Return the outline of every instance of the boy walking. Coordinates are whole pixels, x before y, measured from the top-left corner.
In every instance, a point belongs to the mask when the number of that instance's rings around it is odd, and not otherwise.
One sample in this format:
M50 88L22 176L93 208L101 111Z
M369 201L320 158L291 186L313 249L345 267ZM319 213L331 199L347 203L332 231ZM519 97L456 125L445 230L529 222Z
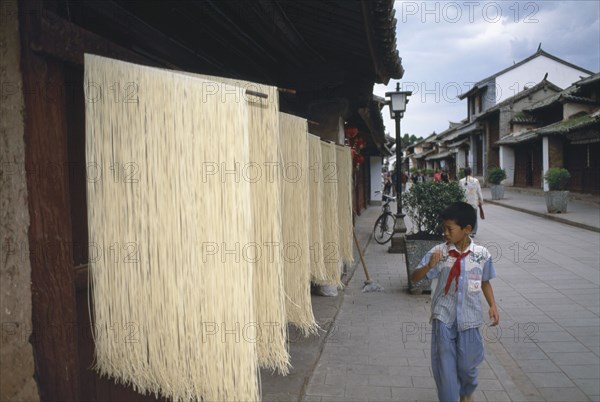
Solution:
M425 277L438 280L433 292L431 312L432 334L431 357L433 374L437 387L439 400L445 402L464 401L473 401L473 394L477 386L478 365L483 361L484 355L483 341L479 329L484 324L480 294L483 294L489 306L489 315L492 327L500 321L490 280L496 276L490 253L486 248L475 244L469 236L476 222L476 212L470 204L463 202L456 202L447 207L440 215L443 225L445 243L436 246L427 253L411 276L412 281L417 282Z

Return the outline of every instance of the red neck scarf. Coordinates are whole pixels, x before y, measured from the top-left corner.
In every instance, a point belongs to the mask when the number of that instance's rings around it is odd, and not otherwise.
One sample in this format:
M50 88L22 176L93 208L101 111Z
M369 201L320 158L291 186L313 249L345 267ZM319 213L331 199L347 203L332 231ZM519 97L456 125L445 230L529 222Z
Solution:
M450 271L445 287L445 294L447 294L451 284L454 279L456 284L455 291L456 291L458 287L458 279L460 274L461 268L460 269L461 264L461 260L469 254L471 250L467 250L465 253L461 254L456 250L453 249L448 252L450 256L455 257L456 259Z

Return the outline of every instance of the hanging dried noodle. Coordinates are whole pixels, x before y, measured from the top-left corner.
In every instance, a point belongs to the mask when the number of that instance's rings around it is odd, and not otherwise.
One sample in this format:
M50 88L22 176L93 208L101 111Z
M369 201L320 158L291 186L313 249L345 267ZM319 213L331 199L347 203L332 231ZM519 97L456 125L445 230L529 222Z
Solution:
M254 242L258 245L254 248L258 253L255 257L254 292L254 305L258 331L260 335L256 337L258 358L261 367L275 369L281 374L287 374L289 370L289 353L287 347L287 334L283 272L283 260L280 247L282 243L281 222L281 172L278 165L280 147L279 134L279 94L276 87L233 79L188 73L183 73L210 81L204 92L223 101L232 100L235 94L227 91L228 85L268 95L267 99L248 94L236 101L247 102L249 111L249 129L250 163L242 169L242 179L250 182L252 211L254 218Z
M231 170L234 163L249 163L247 102L225 102L202 95L207 81L183 75L94 56L85 55L86 126L86 154L88 170L96 168L87 188L89 236L90 246L103 251L89 261L93 312L95 321L95 367L100 373L132 386L141 393L152 393L178 400L259 400L256 343L247 341L252 333L247 326L255 322L253 303L253 264L240 257L240 247L253 240L251 211L239 205L251 199L250 184L231 175L206 174L214 165L224 161ZM134 96L117 99L111 97L114 85L129 86ZM228 90L243 96L242 90L230 86Z
M338 201L337 170L335 145L322 142L323 182L323 195L322 199L323 207L323 254L326 271L326 279L320 283L330 285L341 286L340 253L339 244Z
M309 160L307 121L301 118L280 112L281 164L283 173L282 178L282 213L284 264L284 280L286 295L286 310L288 321L303 331L305 335L317 332L318 328L313 314L310 290L309 218L308 164Z
M309 182L310 202L309 206L310 222L310 246L311 268L311 276L315 282L322 282L327 279L323 257L323 207L322 203L323 191L323 177L321 147L321 141L319 137L309 134Z
M338 204L339 234L340 256L343 263L350 264L353 262L353 231L352 208L352 164L350 147L336 145L337 191L338 189Z

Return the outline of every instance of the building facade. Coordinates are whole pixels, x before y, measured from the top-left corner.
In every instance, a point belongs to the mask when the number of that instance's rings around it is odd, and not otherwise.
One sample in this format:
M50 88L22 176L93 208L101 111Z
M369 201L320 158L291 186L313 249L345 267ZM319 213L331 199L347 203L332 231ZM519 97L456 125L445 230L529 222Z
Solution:
M590 76L592 72L574 65L542 50L541 46L534 54L523 60L501 71L475 83L471 89L463 94L459 95L459 99L467 99L467 120L461 127L457 128L457 138L468 138L469 150L465 163L471 167L475 176L485 177L487 166L499 166L499 151L495 150L493 144L500 137L501 125L507 122L491 117L482 120L481 116L487 116L486 112L506 100L512 99L520 93L535 86L545 80L550 81L559 88L564 88L583 77Z
M328 141L342 143L345 124L356 124L366 143L363 153L379 153L384 136L379 107L373 104L373 83L386 83L392 78L401 78L404 72L396 45L396 26L392 0L315 2L251 2L239 0L220 2L87 2L28 0L2 2L1 14L2 111L1 138L2 184L2 257L0 301L3 327L0 400L27 400L86 401L105 400L134 401L157 400L100 376L93 369L94 350L88 306L86 173L85 166L85 97L83 91L83 62L85 52L144 65L258 82L288 90L280 93L280 110L308 119L309 131ZM356 173L357 204L367 199L368 167Z

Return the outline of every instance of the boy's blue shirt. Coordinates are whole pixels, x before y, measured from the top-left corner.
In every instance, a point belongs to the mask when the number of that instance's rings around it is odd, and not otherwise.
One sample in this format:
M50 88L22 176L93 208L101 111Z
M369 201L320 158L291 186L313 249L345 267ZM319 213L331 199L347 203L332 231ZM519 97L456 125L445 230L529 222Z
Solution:
M449 255L449 250L457 250L455 246L444 243L438 245L431 249L418 264L417 269L427 265L432 254L438 250L442 251L443 259L426 274L426 279L437 279L437 286L433 289L431 315L430 320L438 319L450 327L456 321L459 332L484 325L481 301L481 283L496 277L496 274L491 255L485 247L478 245L471 241L469 248L470 254L461 260L461 269L457 289L453 282L446 295L444 290L450 270L456 258Z

